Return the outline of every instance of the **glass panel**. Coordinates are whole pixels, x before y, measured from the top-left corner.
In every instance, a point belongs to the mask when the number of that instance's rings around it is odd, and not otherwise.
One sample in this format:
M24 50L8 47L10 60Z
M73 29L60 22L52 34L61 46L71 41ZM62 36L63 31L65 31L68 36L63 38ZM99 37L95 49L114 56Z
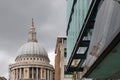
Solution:
M74 7L74 12L72 16L72 20L71 20L70 24L69 28L70 27L68 31L67 40L67 55L68 53L67 61L68 61L72 52L75 45L77 39L80 31L81 31L82 26L87 14L89 8L92 1L93 0L77 0L77 1ZM69 18L70 15L73 2L73 0L69 0L67 1L68 5L67 3L67 10L68 8L67 13L67 20L68 22Z
M104 1L99 8L96 18L96 19L93 32L91 39L90 46L88 52L88 54L85 65L88 67L90 67L95 61L108 46L115 37L120 31L120 3L119 5L116 1L110 0L111 1L107 0L104 0Z

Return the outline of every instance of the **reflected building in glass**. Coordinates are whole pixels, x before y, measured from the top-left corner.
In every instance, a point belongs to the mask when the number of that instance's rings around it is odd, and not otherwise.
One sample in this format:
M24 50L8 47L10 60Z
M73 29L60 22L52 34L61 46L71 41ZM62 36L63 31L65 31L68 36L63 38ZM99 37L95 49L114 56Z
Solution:
M66 0L68 1L67 14L67 24L68 22L67 28L67 32L66 30L67 36L67 52L69 56L67 57L68 61L68 63L66 69L67 72L71 72L75 74L75 80L78 79L78 80L84 78L94 78L98 79L102 78L107 79L118 79L120 75L120 67L119 63L120 51L120 25L120 1L118 0ZM75 62L75 64L73 67L72 63Z
M83 28L84 21L86 20L86 17L89 10L90 6L92 2L92 0L67 0L67 28L66 32L67 36L67 55L68 53L67 60L67 64L66 71L68 72L72 72L73 76L74 79L78 79L80 77L80 73L75 73L84 69L80 68L82 67L78 68L77 65L78 64L79 64L80 59L79 59L80 57L79 56L81 55L83 56L82 59L86 58L84 56L84 51L85 53L88 47L86 47L87 44L91 38L91 34L92 28L91 30L90 28L84 37L83 42L86 42L86 45L81 45L83 46L78 47L79 43L78 39L80 39L80 33L82 32ZM79 55L75 55L76 52Z
M77 40L79 36L79 34L82 28L84 22L87 15L88 10L89 10L90 5L92 1L93 0L67 0L67 32L66 30L67 36L67 49L68 47L67 51L68 55L67 59L69 59L74 47Z

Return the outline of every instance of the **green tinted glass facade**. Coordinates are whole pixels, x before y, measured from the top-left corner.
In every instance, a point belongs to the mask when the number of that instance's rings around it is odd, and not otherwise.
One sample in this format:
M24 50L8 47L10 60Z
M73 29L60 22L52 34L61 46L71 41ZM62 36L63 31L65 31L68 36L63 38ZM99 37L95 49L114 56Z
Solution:
M67 60L68 61L75 45L77 39L80 31L82 27L83 23L85 19L89 8L92 1L93 0L76 0L75 4L74 1L75 0L67 0L67 23L69 26L68 27L67 34L68 32L67 37L67 51L68 55ZM71 21L69 23L70 18L70 14L71 16ZM72 8L74 8L74 12L73 10L72 12ZM72 16L71 14L73 12ZM74 3L74 6L73 5Z

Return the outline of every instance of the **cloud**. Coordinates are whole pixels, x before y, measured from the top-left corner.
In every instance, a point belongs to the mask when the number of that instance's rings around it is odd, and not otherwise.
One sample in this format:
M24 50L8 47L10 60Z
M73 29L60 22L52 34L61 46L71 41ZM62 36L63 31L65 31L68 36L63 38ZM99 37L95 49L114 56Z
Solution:
M64 35L65 35L66 27L66 0L0 0L0 39L0 76L2 75L6 77L8 77L8 66L10 63L14 63L14 60L18 54L17 52L18 50L21 46L22 45L27 42L28 36L29 28L31 25L31 19L34 18L35 22L36 30L37 34L37 38L40 44L47 50L48 54L53 56L52 59L50 56L51 64L55 65L54 64L54 54L56 40L57 36ZM4 66L3 64L4 61Z
M50 60L50 65L51 63L54 67L54 65L55 61L54 63L55 55L54 51L49 51L48 56Z
M0 50L0 76L6 76L8 79L8 75L9 71L8 73L9 69L9 64L13 63L14 61L14 57L8 55L9 53L5 51Z

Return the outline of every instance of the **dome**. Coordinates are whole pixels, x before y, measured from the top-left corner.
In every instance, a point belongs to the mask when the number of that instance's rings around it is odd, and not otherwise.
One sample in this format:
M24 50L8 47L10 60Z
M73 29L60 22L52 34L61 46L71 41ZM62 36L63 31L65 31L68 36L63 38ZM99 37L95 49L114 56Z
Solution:
M31 25L30 30L28 36L28 41L21 46L18 50L19 55L16 57L15 62L14 64L9 65L10 79L11 80L53 80L54 70L53 66L50 63L50 61L48 55L46 51L39 43L36 37L36 35L33 19L32 20L32 27Z
M38 42L28 42L24 44L23 44L18 51L19 54L41 54L39 55L47 57L48 56L46 50L41 46L40 45Z
M48 57L48 55L45 49L39 44L37 40L36 35L34 24L33 18L32 20L32 26L31 24L30 30L28 36L28 42L22 45L18 51L18 53L22 55L27 54L36 54L40 55L44 57Z

